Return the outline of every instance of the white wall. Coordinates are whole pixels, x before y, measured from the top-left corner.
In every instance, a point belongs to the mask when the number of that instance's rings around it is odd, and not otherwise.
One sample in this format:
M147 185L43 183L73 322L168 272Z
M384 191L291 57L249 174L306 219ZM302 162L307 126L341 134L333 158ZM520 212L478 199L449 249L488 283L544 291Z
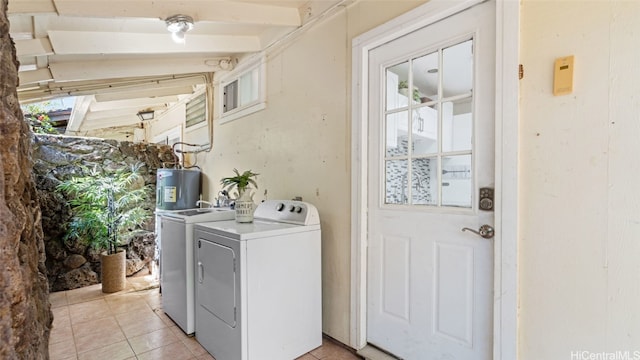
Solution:
M213 149L211 153L198 155L198 161L205 175L205 199L212 200L220 189L219 179L232 174L232 169L237 168L241 171L249 169L259 173L258 179L259 189L253 200L274 199L290 199L299 195L319 208L322 230L323 282L323 328L327 334L345 343L349 342L350 282L350 118L350 98L351 38L419 5L425 1L404 0L397 1L362 0L347 9L343 9L334 16L308 30L297 39L283 46L267 52L267 109L243 118L223 124L215 123ZM185 142L202 142L197 133L186 132Z
M519 359L579 359L570 355L572 351L611 352L640 350L640 180L640 69L640 21L640 1L541 1L525 0L522 7L521 58L526 73L521 81L519 289ZM554 58L575 54L574 92L570 95L554 97L552 93L553 66Z

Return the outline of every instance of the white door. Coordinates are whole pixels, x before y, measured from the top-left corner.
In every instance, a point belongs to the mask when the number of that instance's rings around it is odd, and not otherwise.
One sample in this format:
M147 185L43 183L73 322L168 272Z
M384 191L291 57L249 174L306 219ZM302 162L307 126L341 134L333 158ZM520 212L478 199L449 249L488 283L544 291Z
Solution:
M493 226L493 211L479 209L480 189L489 196L494 184L494 155L495 3L491 1L476 6L373 49L369 54L368 240L367 259L367 342L406 360L451 359L468 359L479 360L492 358L492 334L493 244L491 240L461 229L466 227L476 231L483 225Z

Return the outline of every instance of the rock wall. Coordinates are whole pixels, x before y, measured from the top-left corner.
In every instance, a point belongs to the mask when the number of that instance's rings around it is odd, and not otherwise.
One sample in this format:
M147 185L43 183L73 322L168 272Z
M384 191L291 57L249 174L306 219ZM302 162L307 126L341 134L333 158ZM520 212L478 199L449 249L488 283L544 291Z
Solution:
M35 134L33 140L34 172L42 210L42 224L44 231L44 240L47 257L46 264L51 292L72 289L100 283L100 263L99 252L78 242L67 242L63 240L71 215L70 208L64 195L55 190L60 181L82 173L81 166L95 168L99 170L122 168L140 162L146 164L140 170L146 184L150 184L153 188L144 207L150 210L155 209L155 186L157 169L163 167L163 163L174 161L170 146L125 142L93 138ZM146 231L137 232L127 245L127 277L149 268L149 264L155 253L154 217L145 226Z
M20 110L16 89L18 82L18 74L15 47L9 35L9 23L7 17L7 0L0 0L0 213L0 317L0 359L48 359L48 344L52 318L49 301L42 228L37 193L31 172L32 164L30 156L30 130Z

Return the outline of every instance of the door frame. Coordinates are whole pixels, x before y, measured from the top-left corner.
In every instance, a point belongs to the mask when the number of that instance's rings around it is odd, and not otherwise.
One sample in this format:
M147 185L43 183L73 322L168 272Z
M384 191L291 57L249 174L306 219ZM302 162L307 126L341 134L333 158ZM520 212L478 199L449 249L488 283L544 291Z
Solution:
M518 146L519 86L518 79L520 4L518 0L496 1L496 59L495 138L495 219L494 258L493 359L517 359L517 246L518 214ZM366 346L367 256L367 205L368 97L368 54L370 50L385 43L483 2L485 0L432 0L408 12L353 39L352 44L352 114L351 235L351 289L350 346L358 350Z

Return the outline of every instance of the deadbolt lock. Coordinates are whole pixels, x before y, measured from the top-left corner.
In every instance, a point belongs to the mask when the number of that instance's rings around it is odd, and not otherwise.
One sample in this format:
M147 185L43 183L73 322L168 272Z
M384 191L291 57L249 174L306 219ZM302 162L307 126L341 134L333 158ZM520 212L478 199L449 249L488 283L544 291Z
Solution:
M479 203L479 209L482 210L489 211L493 211L494 203L494 190L495 189L486 187L487 188L480 188Z

